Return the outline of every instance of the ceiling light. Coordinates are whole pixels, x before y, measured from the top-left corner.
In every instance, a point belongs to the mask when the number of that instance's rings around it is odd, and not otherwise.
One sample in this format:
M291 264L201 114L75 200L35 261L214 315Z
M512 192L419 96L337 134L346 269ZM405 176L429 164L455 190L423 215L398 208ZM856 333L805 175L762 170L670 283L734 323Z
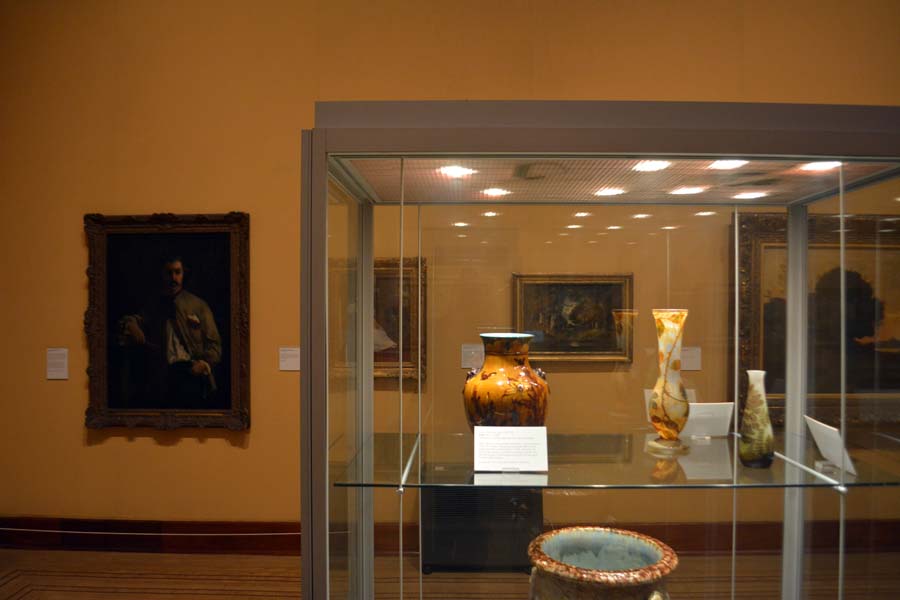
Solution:
M706 191L709 187L701 186L683 186L673 190L669 193L673 195L685 195L698 194Z
M563 232L558 234L559 236L564 237L569 236L569 233L568 233Z
M678 226L664 226L660 228L663 230L673 230L678 229Z
M612 187L602 188L598 190L593 194L596 196L615 196L620 195L626 193L624 189Z
M467 235L465 234L458 234L457 237L460 238L467 238Z
M567 229L579 229L583 227L582 225L578 224L571 224L566 226Z
M633 214L632 217L634 219L646 219L652 217L652 215L651 214L643 213Z
M507 190L500 188L489 188L481 191L481 193L487 196L494 197L498 197L507 195L513 193Z
M811 162L800 166L800 170L818 172L830 170L840 166L842 163L838 161L821 161L817 162Z
M587 244L594 244L599 243L595 240L588 240ZM894 231L892 230L886 230L889 231Z
M695 216L705 217L710 216L717 214L715 211L701 211L696 213L695 212Z
M451 225L455 227L460 227L460 228L469 226L469 223L463 222L455 222Z
M592 215L592 213L583 211L581 211L573 214L574 217L578 218L582 218L587 217Z
M894 232L897 230L893 229L879 229L878 231L881 233L889 233Z
M665 169L671 166L671 162L660 160L642 160L633 167L633 170L644 172L651 172Z
M601 236L605 236L609 234L606 232L599 232L594 235Z
M629 241L628 243L627 241L627 245L635 245L638 243L634 241Z
M493 211L488 211L481 213L482 216L487 217L495 217L499 215L500 213Z
M443 175L453 178L459 178L471 175L478 172L476 170L467 168L457 165L452 165L439 168L438 171Z
M487 240L483 240L479 243L483 245L489 244Z
M607 227L608 230L618 230L622 229L622 227L617 225L612 225Z
M547 244L552 244L553 242L549 240L548 240L543 243Z
M747 200L757 199L768 196L768 192L744 192L733 196L734 199Z
M722 160L717 160L710 164L708 168L718 170L728 170L737 169L749 163L745 160L729 159L724 159Z

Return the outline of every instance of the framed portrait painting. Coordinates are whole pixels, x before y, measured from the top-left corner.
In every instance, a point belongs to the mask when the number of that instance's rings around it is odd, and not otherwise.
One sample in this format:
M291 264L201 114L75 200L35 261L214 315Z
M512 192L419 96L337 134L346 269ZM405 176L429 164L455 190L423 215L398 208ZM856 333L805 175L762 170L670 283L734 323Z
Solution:
M633 278L632 274L614 275L558 275L546 274L532 275L514 274L514 323L516 331L534 335L529 352L531 360L631 362L633 351L630 316L633 315Z
M242 213L199 215L160 214L133 216L85 215L84 222L89 252L89 300L84 322L89 351L89 405L86 412L86 427L95 428L128 426L167 429L191 427L217 427L238 430L249 429L249 215Z
M396 379L402 374L403 379L415 379L425 374L426 326L425 322L426 276L427 271L425 260L413 257L404 259L402 270L398 258L377 258L374 263L374 353L373 372L376 379Z
M900 272L900 235L891 224L896 218L891 216L859 215L844 218L845 246L844 261L846 328L845 340L847 416L850 422L900 422L900 282L895 275ZM786 346L787 216L783 213L742 214L739 221L738 270L739 284L739 369L741 402L746 394L746 369L766 370L766 390L773 422L783 424L786 380ZM808 411L811 416L833 424L839 422L841 387L841 306L840 233L835 215L811 215L808 220L807 279L808 305Z

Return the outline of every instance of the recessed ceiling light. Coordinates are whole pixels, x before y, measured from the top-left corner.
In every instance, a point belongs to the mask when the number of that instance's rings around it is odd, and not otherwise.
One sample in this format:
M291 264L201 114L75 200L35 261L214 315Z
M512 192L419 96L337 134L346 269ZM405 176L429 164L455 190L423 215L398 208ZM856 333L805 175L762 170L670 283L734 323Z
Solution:
M588 240L587 244L594 244L599 243L595 240ZM888 231L892 231L894 230L890 230Z
M480 214L485 217L495 217L499 215L500 213L493 211L487 211Z
M811 162L800 166L800 170L817 172L826 171L839 167L842 163L838 161L819 161L817 162Z
M481 243L480 244L484 245L488 244L488 241L487 240L483 240L479 242Z
M660 160L642 160L633 167L633 170L644 172L651 172L665 169L671 166L671 162Z
M507 190L500 188L489 188L481 191L481 193L487 196L494 197L498 197L507 195L513 193Z
M634 219L646 219L652 217L652 215L651 214L643 213L633 214L632 217Z
M622 227L617 225L611 225L606 228L609 230L618 230L622 229Z
M664 226L660 228L663 230L673 230L678 229L678 226Z
M683 186L668 192L673 195L685 195L698 194L705 191L709 188L705 186Z
M455 227L460 227L460 228L469 226L469 223L465 222L455 222L451 225Z
M578 224L571 224L566 226L567 229L579 229L583 227L582 225Z
M598 190L593 194L596 196L615 196L620 195L626 193L624 189L620 188L612 187L608 187L606 188L602 188Z
M695 216L705 217L710 216L717 214L715 211L701 211L696 213L695 212Z
M564 237L569 236L569 233L563 232L558 234L559 236Z
M635 245L638 243L634 241L629 241L628 243L627 241L627 245Z
M605 236L609 234L606 232L599 232L594 235L599 236Z
M733 198L736 199L747 200L756 199L768 196L768 192L744 192L734 195Z
M469 237L465 234L458 234L457 237L460 238L466 238Z
M748 164L748 161L735 159L725 159L721 160L717 160L710 164L708 168L718 170L729 170L736 169Z
M547 244L552 244L553 242L549 240L548 240L543 243Z
M894 200L898 202L900 202L900 197L896 197Z
M467 168L457 165L450 165L439 168L438 171L443 175L453 178L459 178L468 176L478 172L476 170Z
M587 217L592 215L592 212L580 211L573 214L573 216L577 218L582 218Z

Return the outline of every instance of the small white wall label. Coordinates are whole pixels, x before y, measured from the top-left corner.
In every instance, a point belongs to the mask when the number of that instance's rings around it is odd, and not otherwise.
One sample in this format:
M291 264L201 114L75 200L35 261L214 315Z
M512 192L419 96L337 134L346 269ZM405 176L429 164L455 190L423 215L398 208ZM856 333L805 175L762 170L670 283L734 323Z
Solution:
M47 348L46 353L46 380L66 380L69 378L68 369L68 348L62 347L57 347L53 348Z
M282 371L300 371L300 347L279 347L279 369Z
M475 344L461 344L461 367L465 369L480 368L484 360L484 349L483 344L479 343Z
M683 347L681 357L681 371L701 371L701 347Z

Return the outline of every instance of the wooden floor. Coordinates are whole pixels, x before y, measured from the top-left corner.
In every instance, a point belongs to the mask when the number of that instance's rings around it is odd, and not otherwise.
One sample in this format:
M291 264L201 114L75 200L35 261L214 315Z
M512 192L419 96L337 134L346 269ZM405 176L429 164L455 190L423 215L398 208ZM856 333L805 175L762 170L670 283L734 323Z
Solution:
M117 599L156 600L170 598L225 599L300 598L300 557L232 555L192 555L45 551L0 550L0 599L21 600L104 600ZM683 557L670 581L669 590L673 599L737 598L760 599L780 597L781 556L755 555L740 558L734 576L735 592L732 596L731 556ZM421 584L422 597L437 600L526 599L528 594L528 576L516 573L435 573L419 577L415 556L403 560L403 598L418 598ZM900 587L900 554L849 554L846 564L845 599L896 598ZM806 598L837 598L837 562L833 555L809 555L804 575ZM375 594L378 599L401 599L399 579L400 566L396 558L378 557L376 561ZM332 582L332 598L348 598L346 578L339 572Z

